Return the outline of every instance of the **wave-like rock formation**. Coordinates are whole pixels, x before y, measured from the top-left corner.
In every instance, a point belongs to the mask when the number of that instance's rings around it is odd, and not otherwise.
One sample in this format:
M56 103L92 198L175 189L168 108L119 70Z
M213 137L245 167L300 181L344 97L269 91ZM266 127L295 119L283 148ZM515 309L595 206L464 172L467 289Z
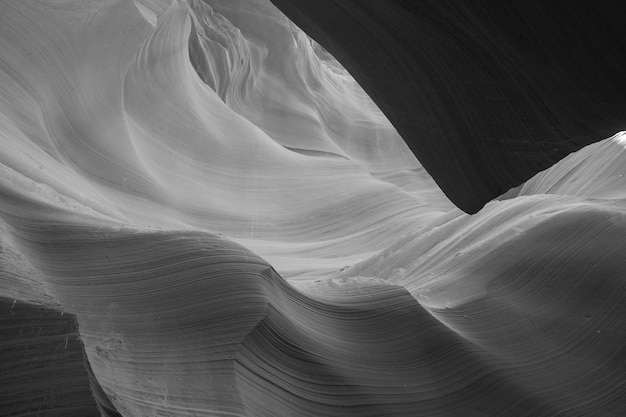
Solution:
M399 16L399 1L377 15L364 12L377 2L318 2L318 10L299 11L307 2L276 2L318 39L314 41L267 0L207 0L3 1L0 6L0 416L515 416L621 416L626 414L626 298L626 140L622 133L586 147L537 173L581 145L618 132L622 76L595 77L611 60L581 49L580 62L598 58L597 66L562 72L569 52L554 56L552 77L563 78L550 90L535 61L516 67L529 56L540 59L562 43L546 38L545 50L514 52L504 26L543 27L545 15L522 14L524 21L476 7L422 2L423 29L389 35L389 18L402 24L416 15ZM617 36L604 50L610 55L623 40L599 19L593 28L568 37L606 42L608 32ZM572 7L555 23L558 29L588 27ZM585 76L572 107L561 102L560 89ZM438 79L418 89L401 75L414 70ZM360 66L362 47L396 57ZM475 91L508 98L486 107ZM500 196L471 216L448 200L437 184L464 210L474 211L490 197ZM405 47L424 65L418 68L400 58ZM338 55L376 103L327 50ZM609 81L615 86L613 100L605 100ZM454 139L470 124L468 140ZM495 143L476 141L481 132ZM509 17L495 24L488 16Z

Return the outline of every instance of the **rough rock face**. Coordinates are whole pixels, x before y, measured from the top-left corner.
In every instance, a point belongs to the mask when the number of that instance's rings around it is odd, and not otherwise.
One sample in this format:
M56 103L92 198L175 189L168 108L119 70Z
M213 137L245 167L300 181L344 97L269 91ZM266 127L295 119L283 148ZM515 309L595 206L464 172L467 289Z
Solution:
M524 181L574 151L626 128L623 115L626 108L626 83L624 76L626 41L621 22L623 5L621 1L549 1L504 2L495 0L484 1L336 0L271 0L291 19L338 58L377 103L448 197L464 211L474 213L490 200Z
M623 133L581 149L470 216L453 206L382 113L337 60L266 0L0 1L0 381L0 416L157 416L624 416L626 261L626 147ZM489 182L462 171L479 160L467 152L467 166L458 161L462 151L427 151L424 161L448 155L469 186L463 195L483 204ZM465 107L445 110L457 126L486 117L481 100L461 95ZM485 55L481 32L460 39L452 30L441 45L445 48L464 38L464 57ZM616 134L609 124L598 127L583 117L558 126L563 136L583 125L595 136ZM511 102L528 104L556 100L558 90L529 90ZM531 151L536 170L562 153ZM519 129L539 129L537 119L509 116ZM518 91L536 75L530 65L506 76L521 75ZM443 71L438 78L448 89L462 81ZM429 87L430 94L442 103L451 97ZM494 150L520 151L504 139ZM608 120L619 111L611 106L597 117ZM579 146L588 138L558 136ZM457 28L453 15L441 14L440 19ZM589 80L602 93L605 80ZM366 26L374 19L354 14ZM557 105L552 112L570 114Z

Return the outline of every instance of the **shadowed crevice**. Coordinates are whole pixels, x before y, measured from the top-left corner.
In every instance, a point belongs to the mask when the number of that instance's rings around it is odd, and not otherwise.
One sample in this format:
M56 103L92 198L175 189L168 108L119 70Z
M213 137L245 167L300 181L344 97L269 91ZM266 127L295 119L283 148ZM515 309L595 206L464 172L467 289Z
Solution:
M81 342L75 317L71 314L44 306L29 304L19 300L0 298L0 386L2 392L0 396L0 413L5 416L35 415L41 417L65 417L70 416L97 417L101 415L90 391L90 380L83 358L83 347Z

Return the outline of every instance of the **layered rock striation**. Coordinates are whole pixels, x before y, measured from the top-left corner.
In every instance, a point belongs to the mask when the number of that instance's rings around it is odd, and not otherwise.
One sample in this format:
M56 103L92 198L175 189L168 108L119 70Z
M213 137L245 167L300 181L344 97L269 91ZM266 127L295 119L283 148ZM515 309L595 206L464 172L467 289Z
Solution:
M624 414L626 249L625 144L623 133L584 148L542 172L536 173L585 143L615 134L620 122L619 76L592 77L611 60L599 57L596 65L566 72L560 62L552 66L563 82L548 90L535 62L558 44L547 41L542 50L512 53L524 41L508 39L504 21L494 22L479 7L424 3L420 42L400 42L401 31L390 33L387 20L401 23L417 15L398 16L401 6L415 12L414 6L395 2L377 16L364 12L376 2L346 3L321 2L316 12L295 13L306 2L276 3L305 28L339 6L332 19L346 27L314 26L311 39L267 0L191 0L81 1L2 1L0 19L0 398L0 415L83 416L620 416ZM438 78L419 95L407 79L411 63L400 59L406 49L434 58L427 73ZM581 106L558 104L561 89L587 75L590 85L580 87ZM369 43L374 54L383 51L396 57L359 68L362 48ZM475 211L492 197L533 174L537 175L470 216L459 209ZM490 107L477 94L495 89L508 99ZM584 27L574 6L559 27ZM337 36L343 30L360 37L349 51ZM546 18L536 6L517 30ZM609 31L596 21L596 41L606 41ZM503 133L490 149L478 134L493 135ZM337 54L377 104L327 50ZM609 81L617 87L610 101L603 102ZM589 62L596 54L582 49L581 62ZM618 37L606 47L609 52L622 45ZM494 127L484 122L493 106ZM467 139L455 136L470 123ZM526 63L502 74L517 59ZM545 129L558 115L552 136Z

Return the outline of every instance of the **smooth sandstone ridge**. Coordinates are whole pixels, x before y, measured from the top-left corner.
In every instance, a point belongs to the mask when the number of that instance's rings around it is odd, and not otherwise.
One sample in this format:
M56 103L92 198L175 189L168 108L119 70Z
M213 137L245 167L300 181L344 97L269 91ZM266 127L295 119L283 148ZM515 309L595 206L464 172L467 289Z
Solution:
M619 76L608 71L606 79L589 78L599 96L582 95L573 105L564 105L559 90L524 89L530 79L547 84L531 64L516 67L511 55L485 55L486 28L474 23L472 31L458 31L463 16L489 10L460 8L458 3L423 4L425 20L434 9L441 11L414 47L439 66L447 57L424 45L465 52L421 95L401 76L411 69L398 56L403 44L396 38L372 40L399 11L392 1L387 13L363 14L377 2L345 3L333 18L360 40L352 46L356 53L370 41L373 53L382 48L398 59L372 61L356 76L375 103L330 53L342 48L334 35L314 41L267 0L8 1L0 3L0 416L261 416L266 417L316 416L621 416L626 414L626 299L626 137L620 130ZM470 123L469 137L528 129L524 145L513 146L514 136L500 135L488 156L483 143L451 140L432 148L433 122L452 134ZM497 130L486 128L483 102L464 89L500 89L521 113L514 117L503 103ZM340 2L321 1L316 12L293 15L306 1L278 3L298 23L316 22ZM444 118L432 119L418 106L404 107L415 131L400 123L391 101L412 95ZM459 72L464 58L493 66L494 78L476 80L472 87ZM382 92L362 75L383 67L379 81L396 80ZM549 136L543 119L530 118L526 105L541 103L535 114L558 121ZM520 77L520 85L496 84L503 64L513 66L509 78ZM581 104L604 95L609 78L616 87L614 100ZM574 10L563 10L565 25L585 27ZM362 64L342 52L338 55L352 73ZM600 69L584 69L567 82ZM557 162L566 153L605 137ZM598 43L609 36L596 27ZM416 148L417 136L432 144ZM589 105L597 112L580 117ZM481 163L481 176L470 174ZM621 44L618 36L606 51Z

